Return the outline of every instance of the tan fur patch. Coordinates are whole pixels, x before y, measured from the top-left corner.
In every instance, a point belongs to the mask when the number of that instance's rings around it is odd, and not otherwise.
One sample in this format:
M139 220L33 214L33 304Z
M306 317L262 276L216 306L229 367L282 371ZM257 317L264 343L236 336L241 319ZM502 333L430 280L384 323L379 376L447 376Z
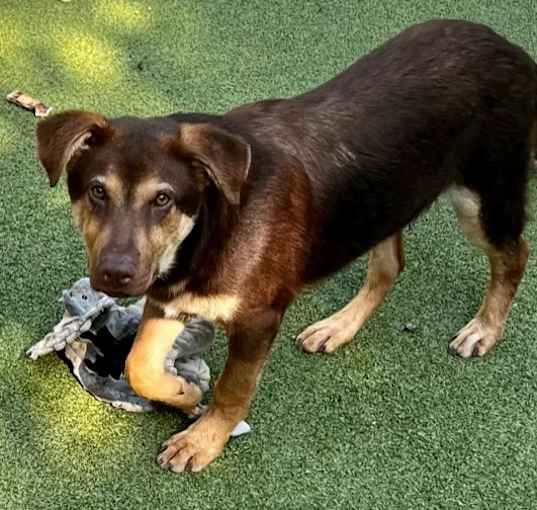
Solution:
M82 233L84 237L90 271L94 270L99 252L106 244L110 238L110 228L104 227L98 222L85 204L83 200L72 204L72 214L73 220L78 228Z
M145 254L151 252L150 256L155 262L156 267L154 268L158 275L163 275L171 269L174 261L176 252L180 245L192 230L196 219L184 214L180 210L176 210L168 215L163 223L151 230L147 236L140 236L137 242L140 253ZM170 187L159 179L155 177L151 176L142 181L137 187L133 201L134 208L141 209L154 200L160 191L165 192Z
M78 230L82 230L83 219L84 215L84 208L80 200L72 203L71 207L71 211L73 223Z
M181 128L181 138L183 142L186 146L197 146L199 143L199 126L192 124L184 124Z
M206 296L197 296L191 293L187 292L181 294L171 301L166 303L161 303L153 301L156 304L164 311L165 317L171 319L176 318L183 314L197 315L211 321L218 321L227 322L231 320L239 308L240 304L240 299L235 296L221 294L208 297Z
M152 176L146 178L137 185L133 199L133 206L138 209L141 208L148 203L154 200L158 192L162 190L163 184L161 180L156 177L150 177Z
M176 232L158 259L158 274L162 275L169 271L173 265L176 252L180 245L192 230L194 226L194 219L181 213L178 223Z
M187 283L188 283L188 279L184 279L177 282L173 284L168 287L168 291L170 296L176 296L182 293L183 293Z
M99 180L103 185L113 204L118 207L122 207L126 203L125 191L125 187L119 177L113 173L109 173L108 175L100 177Z
M188 383L185 379L168 373L165 369L165 359L172 347L176 337L184 330L184 324L180 321L154 317L144 317L136 338L126 361L125 371L130 384L137 394L146 398L163 402L178 408L182 409L186 412L191 412L201 399L201 391L196 385Z
M111 232L110 228L106 226L103 229L96 221L91 221L84 233L86 241L87 249L90 270L92 273L96 270L97 260L103 247L107 245L111 237Z
M449 191L449 195L457 216L459 227L466 237L477 246L486 249L489 244L484 236L480 222L480 212L481 202L479 196L475 193L464 187L460 186L453 186Z
M60 176L67 167L69 163L73 157L75 153L88 149L86 142L92 135L92 133L85 131L73 140L71 144L67 146L60 163Z
M321 350L325 352L333 352L342 345L351 341L357 332L376 309L382 302L395 283L397 277L404 268L404 258L401 234L397 233L378 244L370 251L368 268L366 280L359 292L346 306L329 317L312 325L299 335L297 339L302 345L303 349L309 352L317 352Z
M487 253L489 259L491 271L491 277L487 293L481 309L478 313L486 321L495 325L503 331L504 325L519 283L523 275L529 254L529 249L526 241L521 240L516 249L511 250L499 251L496 249L490 249Z
M450 349L465 359L472 356L483 356L493 347L502 336L508 315L528 258L529 250L526 241L521 239L515 247L501 251L491 247L487 252L491 269L491 277L485 298L475 317L463 328L459 331L450 345Z
M161 276L168 272L173 266L177 249L192 230L196 220L176 209L169 213L160 224L152 227L149 231L139 230L135 240L136 246L141 256L141 266L150 268L151 273ZM167 185L155 177L149 177L137 186L133 200L133 208L138 210L148 206L153 201L160 191L167 191Z

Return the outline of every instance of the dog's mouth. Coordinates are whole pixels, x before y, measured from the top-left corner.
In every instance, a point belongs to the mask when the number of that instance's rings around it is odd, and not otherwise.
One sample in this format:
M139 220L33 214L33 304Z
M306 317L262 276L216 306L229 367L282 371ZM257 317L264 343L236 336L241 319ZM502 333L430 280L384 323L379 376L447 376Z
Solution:
M140 297L146 294L155 281L157 275L152 271L149 277L133 279L124 284L120 284L116 281L108 281L101 276L92 274L90 278L92 287L93 289L104 293L111 297L118 298Z
M115 298L121 298L138 297L142 296L145 292L126 292L121 290L117 290L101 289L98 288L94 290L98 290L105 293L109 296Z

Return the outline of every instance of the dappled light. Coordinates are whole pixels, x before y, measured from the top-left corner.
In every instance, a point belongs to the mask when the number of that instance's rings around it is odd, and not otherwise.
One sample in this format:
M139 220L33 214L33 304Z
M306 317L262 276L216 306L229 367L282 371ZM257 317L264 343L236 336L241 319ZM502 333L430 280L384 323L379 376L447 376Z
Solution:
M141 30L150 28L152 14L151 4L144 2L135 2L124 0L115 0L112 2L100 2L95 5L96 18L103 23L116 25L121 24L124 30Z
M74 35L61 35L56 38L55 45L59 61L61 62L65 70L72 75L74 79L79 79L92 82L96 85L100 86L105 85L113 85L118 79L121 64L120 55L114 46L107 43L101 38L89 35L79 34Z

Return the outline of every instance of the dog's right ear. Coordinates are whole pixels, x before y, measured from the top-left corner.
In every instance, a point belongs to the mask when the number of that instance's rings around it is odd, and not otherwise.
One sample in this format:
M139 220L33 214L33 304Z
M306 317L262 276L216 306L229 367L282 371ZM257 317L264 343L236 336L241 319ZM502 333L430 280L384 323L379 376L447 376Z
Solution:
M201 167L205 174L216 186L222 193L230 204L239 206L241 193L241 189L247 178L251 162L251 147L240 137L226 130L207 123L186 123L181 125L178 140L174 140L174 150L183 157L187 157L197 168Z
M63 171L67 169L70 161L83 150L102 141L113 134L107 118L97 113L80 111L66 111L47 118L39 122L36 127L37 149L38 159L47 172L51 188L56 185Z

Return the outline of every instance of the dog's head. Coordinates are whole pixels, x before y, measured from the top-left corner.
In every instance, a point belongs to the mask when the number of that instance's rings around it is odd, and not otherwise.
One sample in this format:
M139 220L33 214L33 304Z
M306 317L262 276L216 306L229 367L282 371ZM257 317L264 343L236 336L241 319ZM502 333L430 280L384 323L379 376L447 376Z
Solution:
M177 250L193 228L208 187L214 186L230 205L239 204L241 187L246 179L250 163L250 147L239 137L210 123L181 122L181 117L154 119L123 118L108 119L99 114L80 111L68 111L49 117L37 125L37 144L39 161L47 171L51 187L57 183L62 173L66 171L73 216L85 239L92 287L112 295L140 295L146 292L155 280L169 271L175 260Z

